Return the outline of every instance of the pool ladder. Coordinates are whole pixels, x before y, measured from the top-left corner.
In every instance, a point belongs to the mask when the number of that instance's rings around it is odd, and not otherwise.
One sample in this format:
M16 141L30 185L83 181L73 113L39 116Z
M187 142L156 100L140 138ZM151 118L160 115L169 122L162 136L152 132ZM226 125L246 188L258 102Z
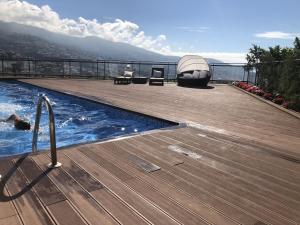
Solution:
M50 101L47 97L47 96L43 94L44 95L39 95L39 99L37 105L35 121L35 124L33 134L32 147L32 151L33 153L37 152L37 144L39 128L40 121L42 108L43 102L45 102L49 117L49 127L50 139L51 159L51 163L47 166L51 168L56 168L61 166L62 164L57 161L56 137L55 130L55 123L53 110Z
M55 138L55 123L53 110L49 99L43 94L44 95L39 95L39 98L37 106L35 122L35 125L33 133L32 147L32 151L33 153L37 152L37 144L39 128L41 113L42 108L42 104L44 101L49 115L49 126L50 138L51 158L51 163L47 165L50 168L56 168L61 166L62 164L61 163L57 161L56 136ZM2 176L0 173L0 181L2 180Z

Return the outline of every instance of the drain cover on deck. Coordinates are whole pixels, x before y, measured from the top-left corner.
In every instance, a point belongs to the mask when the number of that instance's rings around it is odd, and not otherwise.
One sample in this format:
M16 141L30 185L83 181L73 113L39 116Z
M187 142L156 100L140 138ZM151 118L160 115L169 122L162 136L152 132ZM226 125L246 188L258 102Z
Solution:
M132 156L131 154L128 159L139 167L143 169L144 170L149 173L152 172L162 169L160 167L154 164L144 160L136 156Z

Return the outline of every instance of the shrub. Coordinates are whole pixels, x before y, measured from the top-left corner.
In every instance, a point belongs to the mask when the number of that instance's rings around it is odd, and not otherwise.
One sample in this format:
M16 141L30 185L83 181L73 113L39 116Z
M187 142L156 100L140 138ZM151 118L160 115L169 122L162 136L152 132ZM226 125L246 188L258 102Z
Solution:
M249 87L245 90L248 92L252 92L253 88L254 87Z
M282 105L283 107L288 109L289 108L290 108L291 103L288 101L284 101Z
M288 108L291 109L296 110L294 111L300 112L300 100L291 100L293 101L289 101Z
M238 87L242 88L242 89L246 90L251 87L253 86L251 85L243 82L239 82Z
M255 92L255 94L259 95L260 96L264 96L265 94L265 92L263 90L259 89L258 88Z
M274 100L273 98L273 102L280 105L283 104L284 100L284 98L280 96L276 97Z
M268 100L272 100L273 98L273 94L269 93L265 93L263 96L264 98Z
M259 91L259 88L255 86L254 85L250 92L254 94L255 94L258 89Z

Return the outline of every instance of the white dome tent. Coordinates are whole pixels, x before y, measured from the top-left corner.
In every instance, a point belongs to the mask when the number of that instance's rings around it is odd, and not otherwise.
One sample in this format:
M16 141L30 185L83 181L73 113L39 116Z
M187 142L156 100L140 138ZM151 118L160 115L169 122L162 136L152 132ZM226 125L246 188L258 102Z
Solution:
M211 77L210 68L208 64L204 58L200 56L194 55L186 55L179 60L177 68L177 77L178 85L183 86L206 86L209 81Z

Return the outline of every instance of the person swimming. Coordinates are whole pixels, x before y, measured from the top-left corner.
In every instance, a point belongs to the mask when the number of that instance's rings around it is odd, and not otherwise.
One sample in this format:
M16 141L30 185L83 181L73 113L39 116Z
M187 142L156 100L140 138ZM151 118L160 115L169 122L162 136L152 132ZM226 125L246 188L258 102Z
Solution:
M0 120L0 122L14 122L14 127L19 130L30 130L31 126L30 123L29 123L25 121L15 114L12 114L12 115L7 118L8 119Z

